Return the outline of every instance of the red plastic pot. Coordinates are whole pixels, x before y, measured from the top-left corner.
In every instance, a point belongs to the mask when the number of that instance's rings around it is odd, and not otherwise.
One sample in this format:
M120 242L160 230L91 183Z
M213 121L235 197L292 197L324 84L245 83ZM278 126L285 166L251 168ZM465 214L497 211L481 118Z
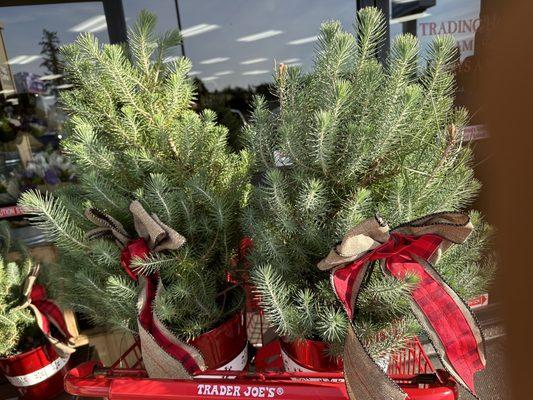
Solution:
M281 338L280 341L281 352L285 371L290 372L342 372L343 368L342 357L334 357L329 354L329 344L324 342L305 339L290 341Z
M245 369L248 360L246 328L244 321L244 317L242 313L238 313L217 327L199 336L193 340L188 342L200 351L209 370L241 371Z
M20 395L23 400L46 400L55 398L64 391L63 384L63 379L67 372L67 367L68 359L60 358L50 344L46 344L30 351L9 357L5 358L0 358L0 369L12 386L16 387Z

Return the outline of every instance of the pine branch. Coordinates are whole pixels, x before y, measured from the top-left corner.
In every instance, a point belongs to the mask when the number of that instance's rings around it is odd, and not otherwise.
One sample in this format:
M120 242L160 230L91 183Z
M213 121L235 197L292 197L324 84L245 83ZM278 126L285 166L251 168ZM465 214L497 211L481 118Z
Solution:
M318 333L323 340L327 342L342 342L346 334L348 321L344 312L340 309L331 307L321 310L321 311L318 317L318 322L316 326Z
M28 218L31 223L36 225L42 230L49 240L55 243L66 250L81 251L87 250L88 246L84 241L82 232L77 226L72 223L68 212L58 199L54 198L51 194L42 194L36 191L27 191L21 197L19 203L26 213L31 214Z
M284 279L271 268L268 264L257 268L252 271L252 278L261 297L261 304L266 316L275 328L278 334L283 335L292 335L294 331L294 320L297 314L296 310L289 301L290 295L289 289L282 279Z

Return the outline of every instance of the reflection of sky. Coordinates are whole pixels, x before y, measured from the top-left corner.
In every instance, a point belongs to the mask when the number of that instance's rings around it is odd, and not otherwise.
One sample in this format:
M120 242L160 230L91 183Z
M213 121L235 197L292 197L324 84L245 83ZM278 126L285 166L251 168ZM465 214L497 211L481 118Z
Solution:
M193 60L193 70L211 89L232 86L248 86L270 81L275 62L301 63L304 68L309 68L313 55L313 41L293 46L287 43L317 35L321 21L338 18L346 29L351 30L355 9L355 0L180 0L180 7L183 29L196 28L203 24L211 27L203 33L185 37L185 53ZM31 6L7 7L0 8L0 22L4 24L4 38L9 58L24 55L37 55L41 51L38 43L41 39L43 27L57 32L62 43L72 42L78 33L69 31L74 26L104 13L100 2ZM159 19L158 30L163 31L175 27L177 23L174 0L123 0L128 24L132 23L140 10L146 8L156 13ZM479 0L437 0L437 6L427 10L432 15L418 22L436 22L478 17L479 13ZM27 64L12 66L13 72L26 71L44 74L39 59ZM102 40L108 41L105 29L95 34ZM401 25L393 25L390 32L395 33L401 30ZM422 45L426 46L431 37L421 37ZM256 34L267 37L253 41ZM176 55L181 54L178 47Z
M346 29L351 29L355 11L355 1L351 0L234 0L230 1L212 0L181 0L180 7L184 28L204 23L220 25L220 28L204 34L190 37L185 39L186 54L193 60L195 70L201 71L200 78L216 78L209 81L210 87L241 86L257 84L271 80L274 62L286 62L301 63L304 67L310 65L313 55L313 42L292 46L288 42L317 35L321 22L330 19L339 19ZM268 31L282 31L276 35L259 40L246 42L237 39ZM215 57L228 58L228 60L213 64L199 64L202 60L211 59ZM216 75L225 71L234 71L230 74ZM245 64L253 60L264 60L249 64Z
M67 43L75 40L78 33L68 31L71 27L93 16L103 14L103 9L100 2L51 5L7 7L0 8L0 22L4 25L3 34L5 45L7 50L8 58L12 59L21 55L39 55L41 50L39 43L42 37L42 30L46 29L57 32L61 43ZM43 59L39 58L27 64L16 64L11 66L13 73L24 71L41 74L45 73L44 69L39 66ZM105 29L95 34L102 40L108 41L107 31Z
M218 25L216 29L185 38L186 53L193 61L193 69L209 88L222 88L228 86L248 86L270 81L275 61L289 61L296 64L301 62L304 67L309 65L313 55L313 41L289 46L287 42L315 36L322 21L330 19L339 19L346 29L351 29L355 11L355 0L180 0L180 7L183 29L203 24ZM42 29L57 31L62 44L75 40L77 33L68 31L74 26L92 17L103 14L101 3L95 2L23 7L12 7L0 8L0 20L5 26L4 36L9 57L39 54ZM158 30L163 31L175 27L177 23L174 0L123 0L125 12L129 24L133 22L139 11L146 8L156 13L159 19ZM41 59L24 65L12 65L13 72L25 71L43 73L39 66ZM106 30L96 33L102 39L107 40ZM255 40L253 35L262 34L266 38ZM180 50L176 48L176 55L180 55Z

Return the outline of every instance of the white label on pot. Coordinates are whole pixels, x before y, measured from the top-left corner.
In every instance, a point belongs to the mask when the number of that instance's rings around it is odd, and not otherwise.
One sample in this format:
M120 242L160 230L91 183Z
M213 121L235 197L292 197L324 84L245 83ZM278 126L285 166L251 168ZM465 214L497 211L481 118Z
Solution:
M46 380L54 375L62 369L68 362L69 358L62 358L60 357L55 360L46 366L38 370L32 372L25 375L15 376L6 376L6 378L13 386L18 387L23 387L32 386L42 382Z
M299 364L295 361L281 348L281 353L285 370L287 372L293 372L316 373L320 371L312 370L308 369ZM318 381L339 382L344 380L342 379L332 379L310 378L293 378L300 380ZM330 372L335 372L334 370Z
M247 364L248 358L248 347L246 343L239 355L229 362L216 370L220 371L243 371ZM230 377L222 375L199 375L194 378L218 379L233 379L236 377Z
M380 368L384 373L387 373L388 368L390 360L390 356L388 355L383 357L374 360L374 361Z
M306 368L299 364L295 361L281 348L281 353L285 370L285 371L290 372L302 372L317 373L318 371L311 370ZM375 360L376 364L386 373L388 368L389 362L389 357L387 356ZM310 378L306 378L307 380L318 381L332 381L336 382L341 381L344 379L330 379Z

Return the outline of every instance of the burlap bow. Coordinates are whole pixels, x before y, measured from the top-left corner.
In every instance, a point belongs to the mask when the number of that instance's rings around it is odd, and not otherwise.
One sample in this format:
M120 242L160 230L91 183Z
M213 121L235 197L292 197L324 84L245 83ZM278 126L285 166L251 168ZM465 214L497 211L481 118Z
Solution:
M71 334L65 321L64 316L59 306L53 301L48 299L44 287L36 283L36 281L40 268L38 264L33 267L25 281L23 289L23 303L15 308L18 309L30 308L34 314L36 322L43 334L55 349L58 355L63 358L68 358L75 350L75 337ZM52 336L51 327L51 323L55 326L59 332L63 337L63 341Z
M158 252L166 250L178 250L185 242L185 238L174 230L163 223L155 213L150 214L144 209L140 202L135 200L130 204L129 209L133 216L134 220L134 224L138 237L143 238L151 251ZM95 208L91 208L85 211L85 217L98 226L85 234L87 239L109 238L114 239L121 248L127 245L133 238L127 233L122 224L112 217L102 212Z
M383 272L398 279L403 279L408 272L419 276L420 281L411 293L411 309L428 334L446 369L456 380L473 393L474 389L474 374L485 367L484 345L482 333L470 310L454 291L446 284L431 265L443 251L455 243L463 243L474 229L468 216L460 213L439 213L426 216L402 225L391 231L380 217L367 220L348 232L341 242L317 266L322 270L331 270L333 287L350 320L354 318L357 297L364 279L372 262L378 261ZM350 398L360 400L387 399L398 400L403 399L407 396L393 381L387 378L366 352L354 329L353 324L349 324L344 353L345 380Z
M133 201L129 208L133 216L135 229L138 237L134 239L127 233L122 224L110 216L94 208L87 210L85 214L88 219L98 226L86 234L87 239L108 238L113 240L122 248L121 257L121 264L130 277L140 283L141 288L138 305L139 309L138 320L139 332L145 369L151 378L190 378L193 374L206 369L202 355L194 348L176 338L170 331L158 318L153 309L152 305L156 298L165 289L157 273L146 276L139 275L139 271L132 269L131 263L136 258L145 259L149 254L167 250L178 250L185 242L185 238L174 230L166 225L154 214L148 214L139 201Z

